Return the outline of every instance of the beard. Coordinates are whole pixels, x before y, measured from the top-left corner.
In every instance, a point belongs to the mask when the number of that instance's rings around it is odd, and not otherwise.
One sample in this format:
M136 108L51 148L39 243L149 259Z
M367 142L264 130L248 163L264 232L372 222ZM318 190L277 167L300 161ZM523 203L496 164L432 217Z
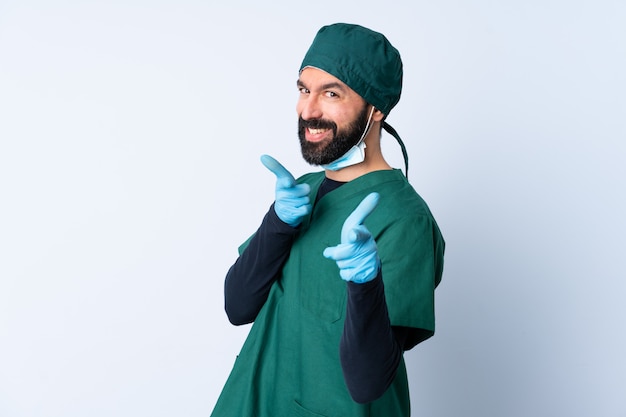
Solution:
M305 120L299 117L298 126L298 134L300 142L302 155L304 160L311 165L323 165L328 164L338 159L359 142L368 124L368 107L366 104L359 115L348 125L344 131L337 132L337 124L329 120L321 119ZM318 129L330 129L333 133L331 139L319 142L310 142L306 140L305 133L307 128Z

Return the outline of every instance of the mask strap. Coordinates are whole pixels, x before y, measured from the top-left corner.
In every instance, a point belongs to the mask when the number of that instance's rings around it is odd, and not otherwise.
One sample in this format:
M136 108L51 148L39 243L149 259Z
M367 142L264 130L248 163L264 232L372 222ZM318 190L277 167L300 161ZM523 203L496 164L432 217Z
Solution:
M373 105L369 115L365 130L364 131L360 139L355 146L359 146L362 143L370 129L371 129L371 125L370 124L373 114L375 107L374 109Z
M383 129L393 136L397 141L399 144L401 148L404 159L405 165L405 176L408 180L408 156L406 148L403 142L398 134L394 128L389 125L385 120L383 123Z

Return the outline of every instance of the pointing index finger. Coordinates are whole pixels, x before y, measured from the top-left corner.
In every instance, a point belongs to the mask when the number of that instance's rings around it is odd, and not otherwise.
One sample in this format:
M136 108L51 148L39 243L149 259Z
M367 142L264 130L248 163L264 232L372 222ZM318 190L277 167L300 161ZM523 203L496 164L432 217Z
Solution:
M289 182L288 186L291 186L295 184L295 179L291 173L282 165L278 161L272 157L268 155L261 155L261 161L265 167L272 171L276 175L277 179L287 179Z
M342 243L350 241L353 234L351 233L355 227L361 225L377 205L380 197L378 193L374 192L366 196L352 213L348 217L345 221L342 228L341 237Z

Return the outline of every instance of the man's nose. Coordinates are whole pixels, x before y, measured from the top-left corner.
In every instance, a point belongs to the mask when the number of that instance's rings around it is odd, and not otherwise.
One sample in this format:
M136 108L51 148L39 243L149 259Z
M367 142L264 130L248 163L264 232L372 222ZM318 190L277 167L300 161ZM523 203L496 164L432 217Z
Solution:
M322 118L322 112L318 102L316 98L311 96L305 97L307 98L302 98L299 104L300 110L300 117L305 120L318 119Z

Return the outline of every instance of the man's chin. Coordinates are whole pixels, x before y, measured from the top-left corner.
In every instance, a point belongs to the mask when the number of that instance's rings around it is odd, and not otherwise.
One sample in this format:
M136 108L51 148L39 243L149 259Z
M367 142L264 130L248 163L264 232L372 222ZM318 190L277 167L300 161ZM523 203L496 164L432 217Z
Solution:
M306 162L310 165L317 166L323 165L327 163L317 154L309 152L307 152L303 150L302 152L302 156L305 162Z
M315 166L319 166L325 164L322 162L317 158L311 157L310 155L303 153L302 152L302 156L304 160L304 161L310 165Z

